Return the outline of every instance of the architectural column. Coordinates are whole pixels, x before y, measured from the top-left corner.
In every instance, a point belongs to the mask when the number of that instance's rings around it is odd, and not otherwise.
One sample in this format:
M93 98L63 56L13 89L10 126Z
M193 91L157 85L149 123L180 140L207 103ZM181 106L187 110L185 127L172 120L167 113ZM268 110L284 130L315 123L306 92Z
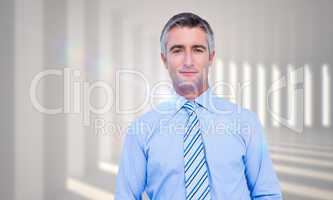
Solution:
M43 62L45 70L56 70L60 75L49 76L43 85L43 97L46 107L56 109L54 113L50 114L44 115L44 125L43 129L44 141L44 195L44 199L52 200L55 199L61 199L66 190L65 185L67 173L67 127L67 121L64 114L66 111L66 102L64 102L64 73L63 69L67 66L66 47L67 49L67 5L65 0L56 1L50 0L44 0L44 39L44 62Z
M85 172L85 138L83 114L83 104L82 91L84 79L84 66L85 44L85 37L84 30L85 26L84 13L85 9L84 0L68 0L67 3L68 15L67 32L68 42L67 55L69 76L67 88L68 96L67 94L69 105L69 112L67 115L67 147L68 151L67 156L67 175L71 177L82 177Z
M10 0L5 0L0 2L0 21L1 35L0 58L0 79L1 83L0 86L2 95L2 102L0 106L2 111L1 115L0 130L1 128L0 143L0 155L1 159L0 174L0 190L1 198L6 199L14 199L15 187L15 134L14 136L15 117L14 113L15 109L14 94L15 96L15 80L14 73L15 71L14 66L15 60L14 56L15 52L14 46L15 42L15 36L14 31L15 16L14 12L15 2Z
M120 98L118 94L120 89L117 85L117 72L122 69L123 61L122 59L124 51L123 42L123 36L124 16L119 12L114 9L113 10L111 22L112 23L111 36L111 54L110 56L111 58L113 90L115 95L114 101L115 99L114 105L112 111L112 129L110 133L111 135L111 147L110 145L111 151L111 163L115 165L119 164L119 159L121 151L122 141L121 142L122 130L121 132L122 127L120 115L117 112L117 102Z
M86 117L87 123L84 128L85 136L85 161L86 165L87 175L91 174L95 174L98 169L98 138L94 128L95 120L100 116L96 113L90 109L92 107L98 109L99 105L98 106L99 96L97 95L101 92L92 86L99 78L99 66L100 62L99 47L99 9L100 1L95 1L85 0L85 15L84 19L86 24L85 25L85 40L84 69L85 74L84 79L88 84L85 88L89 87L94 89L90 93L85 96L85 101L83 107L84 112L88 114Z

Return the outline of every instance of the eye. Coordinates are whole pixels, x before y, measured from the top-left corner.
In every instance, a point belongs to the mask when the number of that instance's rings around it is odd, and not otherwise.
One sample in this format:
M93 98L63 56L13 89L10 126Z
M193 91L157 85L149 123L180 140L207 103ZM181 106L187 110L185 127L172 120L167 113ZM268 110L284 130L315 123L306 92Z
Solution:
M203 53L205 51L201 48L194 48L194 52L199 53Z
M174 48L171 52L171 53L176 54L181 52L182 50L179 48L175 49Z

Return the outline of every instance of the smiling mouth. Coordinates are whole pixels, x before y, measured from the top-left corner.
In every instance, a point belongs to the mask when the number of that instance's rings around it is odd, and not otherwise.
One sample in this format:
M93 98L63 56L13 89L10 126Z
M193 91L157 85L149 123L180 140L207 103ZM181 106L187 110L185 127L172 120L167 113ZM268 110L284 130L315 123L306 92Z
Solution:
M183 71L179 73L182 74L184 76L192 76L198 73L196 72L191 72L193 71L186 72L188 71Z

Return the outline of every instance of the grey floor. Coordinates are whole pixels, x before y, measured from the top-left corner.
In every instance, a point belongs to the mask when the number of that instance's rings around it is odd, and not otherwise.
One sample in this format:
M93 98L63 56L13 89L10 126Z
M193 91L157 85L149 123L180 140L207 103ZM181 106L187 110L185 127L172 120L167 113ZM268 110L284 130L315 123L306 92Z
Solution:
M333 134L327 130L315 131L306 130L304 133L296 133L285 130L277 132L271 131L267 138L269 142L271 156L273 160L274 166L277 171L278 175L283 191L284 199L291 200L329 200L333 199Z

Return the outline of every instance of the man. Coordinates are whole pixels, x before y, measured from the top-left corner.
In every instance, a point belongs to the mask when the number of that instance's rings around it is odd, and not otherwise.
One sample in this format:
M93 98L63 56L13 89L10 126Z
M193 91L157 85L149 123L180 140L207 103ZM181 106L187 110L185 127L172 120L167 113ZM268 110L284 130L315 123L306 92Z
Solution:
M125 139L119 172L117 177L115 197L120 200L141 199L141 194L144 190L151 199L174 199L179 200L186 199L247 200L253 199L258 200L282 199L278 180L268 153L267 147L262 128L255 114L213 94L208 82L208 70L213 61L215 56L213 31L208 23L197 15L190 13L182 13L172 17L165 26L161 35L161 57L170 75L176 93L175 98L160 104L154 109L135 120L129 128Z

